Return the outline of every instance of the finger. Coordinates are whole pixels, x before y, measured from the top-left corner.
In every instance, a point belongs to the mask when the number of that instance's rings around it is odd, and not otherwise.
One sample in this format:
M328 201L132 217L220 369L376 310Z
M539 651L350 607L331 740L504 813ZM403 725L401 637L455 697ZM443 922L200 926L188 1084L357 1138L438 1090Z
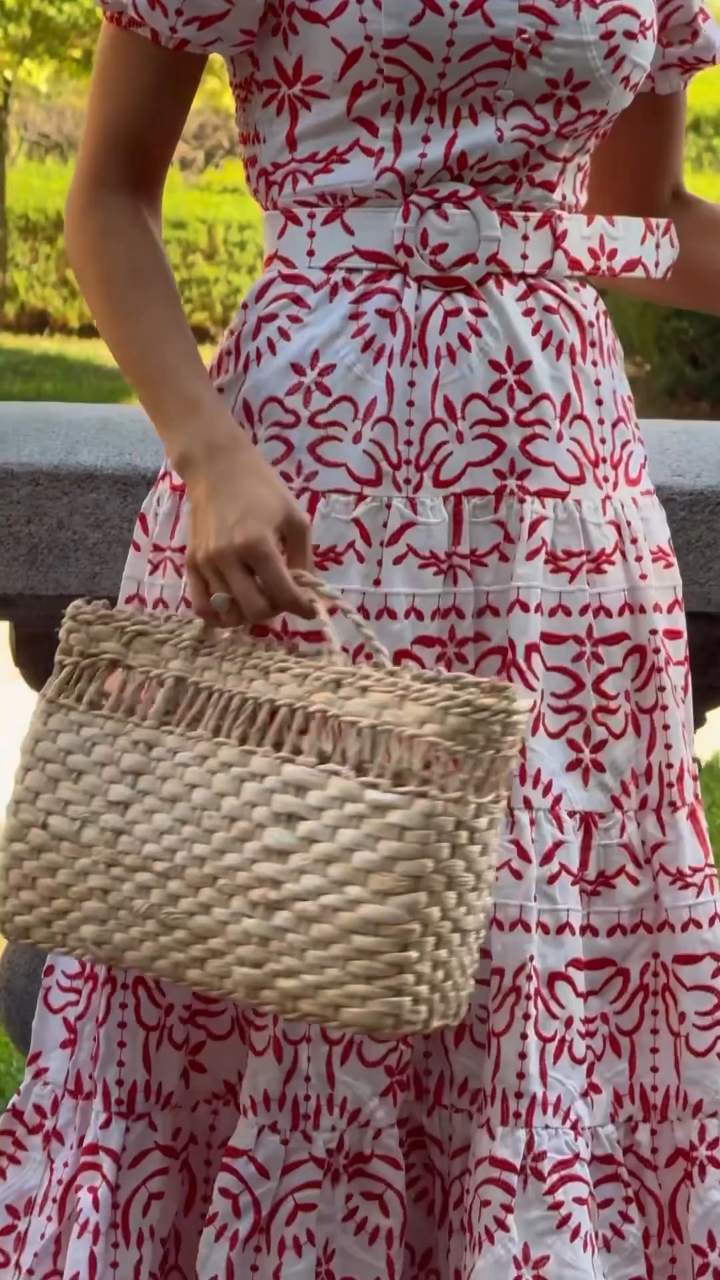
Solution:
M300 571L313 577L314 571L311 523L300 517L288 524L284 537L284 545L286 562L291 574ZM302 615L311 618L317 617L317 599L311 588L299 584L293 576L294 585L301 593L308 611Z
M294 518L289 519L283 528L283 541L286 563L291 575L298 570L312 575L314 571L312 528L310 522L298 513ZM293 577L294 588L299 591L305 604L305 611L300 615L310 618L317 617L317 600L313 592L301 587Z
M243 563L235 552L229 551L218 558L216 571L220 573L225 584L223 588L232 598L244 622L251 625L268 620L280 611L263 589L263 584L257 582L251 567Z
M217 618L210 602L211 591L205 578L194 561L188 560L187 567L187 580L190 598L194 613L208 622L213 622Z
M303 517L299 516L288 521L282 530L282 535L286 561L290 570L300 569L311 573L313 567L312 542L312 532L311 525Z
M264 593L272 602L278 612L286 612L308 620L313 619L316 615L316 608L313 601L295 581L278 545L271 542L255 546L247 553L248 561L256 576Z
M196 612L215 628L232 629L242 625L243 620L232 594L222 575L216 569L211 559L207 561L188 561L193 575L193 583L198 582L193 591L200 600L200 608L196 608ZM218 610L216 597L224 598L228 607Z

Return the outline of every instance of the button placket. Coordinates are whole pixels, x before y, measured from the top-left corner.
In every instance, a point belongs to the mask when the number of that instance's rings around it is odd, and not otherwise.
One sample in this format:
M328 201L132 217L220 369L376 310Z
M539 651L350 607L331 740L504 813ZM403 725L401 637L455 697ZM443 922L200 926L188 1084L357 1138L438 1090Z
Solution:
M496 136L499 143L506 144L512 141L513 131L512 113L514 105L519 93L521 80L527 76L532 59L536 56L538 42L542 40L542 34L522 23L521 16L518 12L518 24L512 47L511 64L504 86L495 93L497 108L495 119Z

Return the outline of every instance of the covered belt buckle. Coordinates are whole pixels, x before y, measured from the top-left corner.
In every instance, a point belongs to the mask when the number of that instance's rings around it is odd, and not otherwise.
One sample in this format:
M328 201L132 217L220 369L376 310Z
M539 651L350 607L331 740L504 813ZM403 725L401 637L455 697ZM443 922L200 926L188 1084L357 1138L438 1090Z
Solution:
M394 244L396 255L403 268L412 278L432 288L452 290L461 288L468 283L478 283L493 270L493 260L497 259L502 233L500 217L494 203L474 189L460 184L442 184L436 187L413 193L399 208L394 229Z

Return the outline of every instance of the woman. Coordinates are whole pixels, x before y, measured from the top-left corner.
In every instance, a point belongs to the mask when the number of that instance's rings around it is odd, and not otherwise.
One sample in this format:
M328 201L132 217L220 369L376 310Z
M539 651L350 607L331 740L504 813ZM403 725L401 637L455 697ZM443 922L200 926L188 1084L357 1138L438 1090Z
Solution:
M104 0L106 17L67 221L69 253L101 329L165 442L168 461L139 520L120 598L143 609L213 612L227 599L226 622L259 624L282 615L278 635L307 636L312 612L290 571L312 563L363 609L397 661L509 677L533 693L535 710L500 846L496 896L471 1011L457 1031L390 1045L293 1025L129 974L56 959L47 968L26 1081L1 1126L0 1275L45 1280L114 1276L148 1280L688 1280L720 1269L720 1065L718 1061L720 921L716 881L693 768L681 587L665 520L654 494L617 342L590 276L656 302L720 312L720 213L683 189L684 86L717 56L718 38L696 0L304 0ZM161 247L162 184L210 50L228 58L248 183L266 211L266 272L242 304L207 380Z

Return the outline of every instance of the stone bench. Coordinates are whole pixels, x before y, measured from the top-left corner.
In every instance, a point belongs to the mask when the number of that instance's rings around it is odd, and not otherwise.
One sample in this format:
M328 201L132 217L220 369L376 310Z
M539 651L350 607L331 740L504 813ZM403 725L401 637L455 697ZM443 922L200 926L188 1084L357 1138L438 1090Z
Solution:
M65 405L0 403L0 619L9 620L16 663L33 688L41 687L51 667L55 632L64 606L76 597L115 598L135 516L162 461L162 450L142 410L126 406ZM696 723L701 724L708 710L720 704L720 683L708 658L720 631L720 576L714 568L720 541L720 431L715 423L645 422L644 427L653 477L666 507L684 579L693 668Z
M135 516L161 463L162 449L144 414L137 408L112 406L0 403L0 619L11 622L11 640L16 663L32 688L40 688L51 669L55 632L65 605L79 596L114 600L119 585Z
M143 412L132 407L0 403L0 618L10 622L14 662L32 688L39 689L51 671L56 630L64 607L76 597L115 598L136 513L162 461L162 450ZM720 667L715 656L720 635L720 576L715 568L720 539L720 429L710 422L680 423L657 421L644 424L653 477L666 507L685 584L696 724L701 725L710 710L720 705ZM0 963L0 1009L22 1049L27 1049L28 1030L37 995L38 957L9 946Z
M644 421L643 430L649 457L651 474L666 511L683 579L693 690L693 706L696 729L703 725L709 712L720 706L720 666L717 655L720 638L720 574L717 567L720 533L720 424L713 422Z

